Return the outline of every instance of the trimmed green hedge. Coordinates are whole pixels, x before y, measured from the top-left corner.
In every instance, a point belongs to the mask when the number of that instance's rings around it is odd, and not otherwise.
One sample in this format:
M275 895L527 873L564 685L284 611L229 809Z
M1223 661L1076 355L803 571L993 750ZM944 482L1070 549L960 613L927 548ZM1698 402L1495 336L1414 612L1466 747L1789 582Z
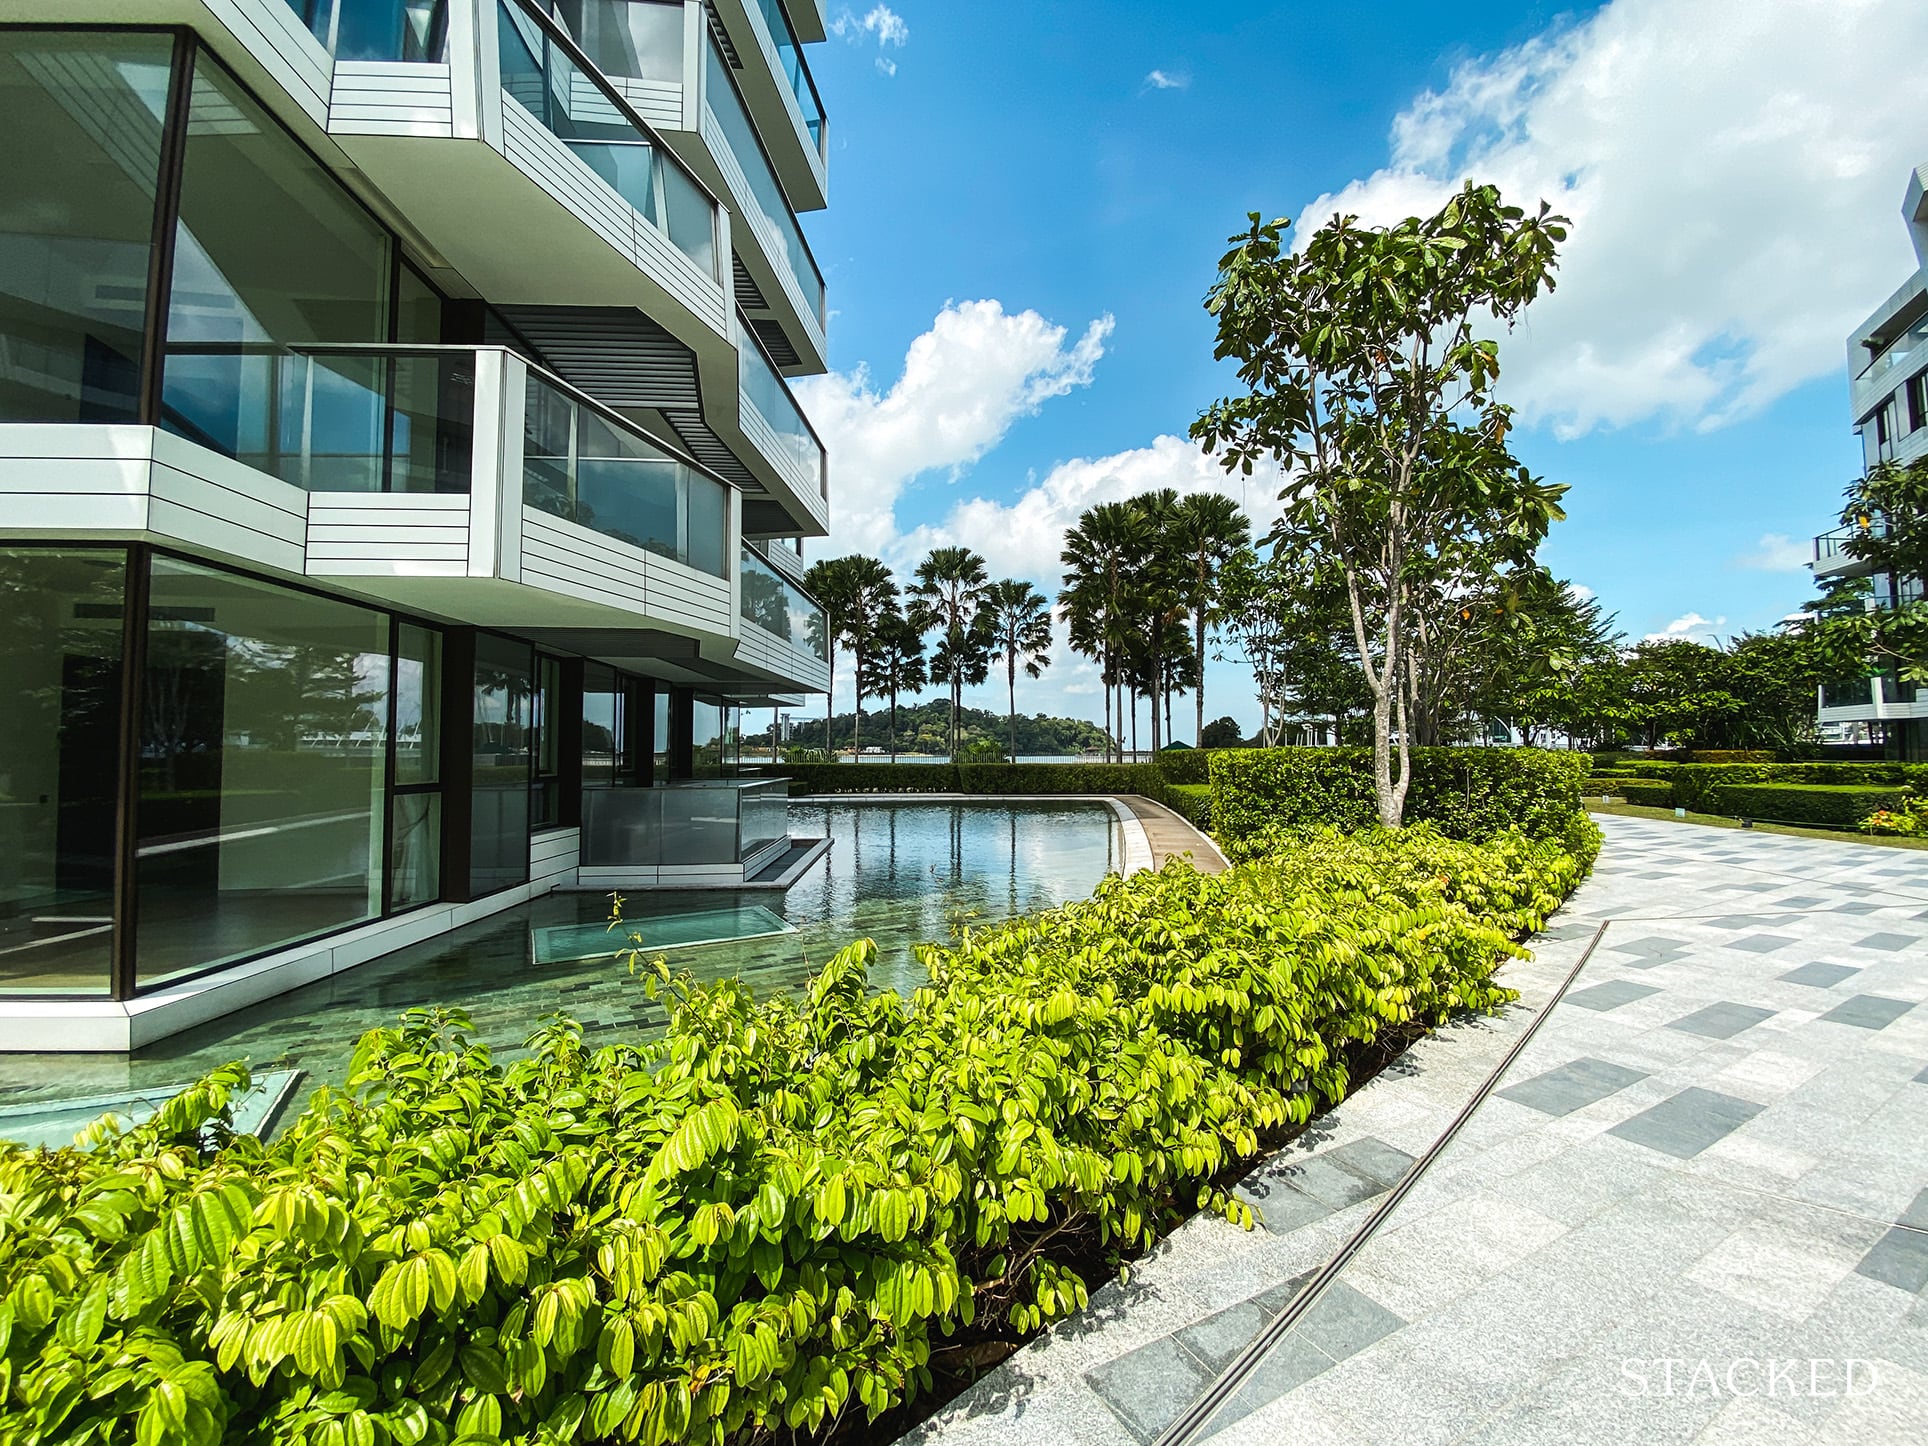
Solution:
M1901 810L1909 793L1905 787L1784 784L1729 784L1715 790L1716 813L1765 821L1848 829L1860 827L1877 810Z
M1919 792L1928 792L1928 764L1807 762L1775 764L1684 765L1672 774L1675 781L1675 803L1696 812L1729 812L1719 802L1720 791L1736 785L1768 784L1846 786L1911 785Z
M1630 804L1659 807L1674 807L1675 786L1671 781L1641 778L1613 779L1603 792L1620 797Z
M1161 751L1157 756L1157 763L1169 783L1177 785L1202 786L1209 785L1211 761L1214 757L1223 754L1244 751L1239 749L1194 749Z
M1211 825L1211 790L1208 785L1174 784L1168 787L1167 805L1185 817L1193 826L1202 830L1208 830Z
M1118 764L1091 763L949 764L842 763L838 764L764 766L760 774L786 777L792 780L791 794L886 793L960 793L977 795L1096 794L1137 794L1167 803L1168 782L1159 765L1150 763Z
M1483 840L1516 826L1534 838L1563 837L1582 813L1582 786L1591 764L1587 754L1523 748L1412 749L1413 775L1404 815L1408 822L1430 821L1451 837ZM1267 837L1281 830L1332 825L1349 831L1377 823L1370 750L1355 748L1290 748L1231 751L1213 754L1211 812L1216 835L1229 842Z
M456 1013L421 1011L360 1041L344 1092L321 1091L271 1145L231 1134L229 1106L248 1084L242 1066L225 1067L126 1133L94 1125L91 1153L0 1150L0 1414L10 1446L86 1441L190 1446L611 1440L721 1444L794 1439L846 1414L876 1416L931 1387L933 1345L975 1324L979 1340L1025 1335L1087 1302L1072 1261L1117 1266L1199 1207L1253 1222L1221 1183L1272 1131L1305 1121L1349 1088L1349 1049L1509 997L1491 975L1584 875L1584 864L1553 841L1454 842L1426 828L1301 838L1277 856L1205 877L1183 864L1102 884L1091 899L925 951L931 982L909 1000L870 989L871 943L845 948L800 996L757 1001L737 979L700 987L632 954L629 962L675 996L662 1041L587 1047L575 1023L546 1024L524 1058L498 1063Z

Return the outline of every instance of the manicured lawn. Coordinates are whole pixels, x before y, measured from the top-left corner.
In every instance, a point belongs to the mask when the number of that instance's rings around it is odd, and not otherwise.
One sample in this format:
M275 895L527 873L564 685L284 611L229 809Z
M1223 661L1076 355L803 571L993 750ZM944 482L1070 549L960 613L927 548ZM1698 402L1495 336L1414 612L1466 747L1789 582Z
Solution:
M1918 850L1928 849L1928 839L1875 835L1756 822L1753 827L1757 831L1798 837ZM1585 805L1590 813L1695 824L1738 830L1739 820L1729 817L1690 812L1683 818L1677 817L1673 809L1618 803L1604 804L1590 798Z

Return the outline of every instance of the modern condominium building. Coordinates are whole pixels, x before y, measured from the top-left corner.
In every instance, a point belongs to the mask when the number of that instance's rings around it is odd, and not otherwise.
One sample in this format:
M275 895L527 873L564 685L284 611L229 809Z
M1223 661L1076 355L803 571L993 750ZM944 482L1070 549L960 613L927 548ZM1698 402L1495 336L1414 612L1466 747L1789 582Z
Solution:
M733 778L746 709L797 703L828 685L821 614L799 588L801 540L827 530L826 456L784 380L825 367L824 285L796 217L826 204L825 121L802 49L825 36L819 0L8 0L0 25L0 1049L125 1049L558 888L739 881L790 857L782 794Z
M1865 468L1882 463L1906 464L1928 455L1928 164L1910 176L1902 209L1918 262L1917 270L1849 337L1848 364L1853 419L1862 444ZM1861 725L1897 759L1928 760L1928 700L1917 686L1891 673L1822 688L1819 717L1823 724ZM1855 529L1847 526L1816 538L1814 571L1818 581L1868 578L1867 607L1889 608L1923 598L1924 580L1874 572L1869 564L1849 556L1842 548Z

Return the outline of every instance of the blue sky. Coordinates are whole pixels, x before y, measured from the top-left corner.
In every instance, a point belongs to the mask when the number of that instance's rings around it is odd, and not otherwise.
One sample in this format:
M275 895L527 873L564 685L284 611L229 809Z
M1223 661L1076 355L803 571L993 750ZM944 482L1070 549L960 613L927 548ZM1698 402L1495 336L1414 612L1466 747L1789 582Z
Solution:
M1380 222L1423 209L1466 174L1494 180L1523 204L1545 197L1576 218L1557 292L1501 347L1507 393L1528 424L1514 442L1530 467L1573 488L1545 555L1555 570L1595 592L1628 633L1708 636L1770 626L1809 594L1798 560L1859 461L1846 414L1844 336L1914 265L1898 210L1910 167L1928 161L1928 110L1910 97L1928 37L1928 8L1902 0L1846 6L1814 0L1616 0L1608 6L1057 3L996 7L909 0L843 6L831 0L832 38L809 55L832 120L831 209L805 222L830 287L832 375L798 388L832 448L833 551L865 551L906 569L931 542L963 540L990 554L994 568L1055 588L1058 536L1082 505L1150 487L1223 485L1182 436L1199 409L1234 383L1211 359L1211 326L1200 305L1225 239L1250 209L1317 222L1339 205ZM1020 708L1099 715L1092 671L1063 650L1044 681L1022 688ZM1248 675L1226 662L1208 676L1208 710L1256 723ZM1247 486L1242 500L1264 520L1268 490Z

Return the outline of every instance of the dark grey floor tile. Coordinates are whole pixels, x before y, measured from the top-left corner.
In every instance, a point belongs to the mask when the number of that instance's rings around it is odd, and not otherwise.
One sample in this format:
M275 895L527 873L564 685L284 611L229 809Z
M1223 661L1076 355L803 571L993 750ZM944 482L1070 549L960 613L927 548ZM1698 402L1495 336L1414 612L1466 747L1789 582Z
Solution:
M1551 1115L1565 1115L1608 1096L1646 1077L1646 1072L1590 1057L1583 1057L1498 1091L1500 1096Z
M1648 936L1623 942L1613 942L1606 946L1611 952L1649 956L1674 956L1692 947L1687 941L1661 936Z
M1915 935L1907 935L1888 932L1881 932L1866 937L1858 941L1855 947L1886 952L1896 952L1922 944L1921 936Z
M1793 937L1768 934L1758 934L1730 941L1727 947L1752 953L1765 954L1779 950L1797 942Z
M1858 900L1837 905L1833 911L1840 913L1852 915L1864 915L1879 912L1882 906Z
M1814 962L1800 966L1777 977L1782 981L1816 988L1829 989L1860 972L1859 968L1834 963Z
M1260 1225L1270 1233L1281 1235L1289 1234L1332 1213L1333 1207L1300 1191L1280 1178L1276 1171L1265 1177L1253 1176L1235 1192L1258 1213Z
M1751 882L1738 885L1740 889L1752 892L1767 892L1777 890L1785 886L1784 882Z
M1925 1066L1914 1078L1914 1082L1924 1084L1928 1084L1928 1066Z
M1333 1361L1296 1331L1290 1332L1267 1353L1236 1393L1214 1414L1208 1430L1221 1430L1285 1395L1332 1366Z
M1599 924L1576 922L1571 922L1548 926L1541 930L1539 937L1557 940L1567 940L1589 936L1597 931Z
M1214 1375L1171 1337L1163 1337L1085 1373L1085 1379L1138 1441L1152 1442L1208 1386Z
M1928 1231L1928 1187L1919 1192L1908 1208L1900 1217L1896 1223L1912 1227L1918 1230Z
M1772 901L1777 909L1810 909L1826 903L1825 899L1813 896L1804 895L1796 897Z
M1714 1039L1727 1039L1772 1017L1776 1011L1730 1002L1718 1002L1671 1022L1667 1028Z
M1255 1338L1272 1317L1255 1299L1230 1307L1176 1333L1178 1341L1216 1377L1232 1359Z
M1659 992L1657 988L1622 980L1615 980L1568 993L1562 1002L1598 1011L1609 1011Z
M1324 1157L1388 1189L1403 1178L1415 1161L1412 1155L1376 1138L1365 1137L1325 1152Z
M1387 1187L1332 1158L1334 1151L1294 1161L1278 1173L1294 1189L1337 1210L1345 1208L1383 1193Z
M1610 1134L1678 1158L1692 1158L1758 1114L1764 1106L1699 1088L1689 1088L1611 1128Z
M1343 1282L1334 1282L1292 1328L1334 1360L1342 1360L1407 1324L1404 1319Z
M1909 1292L1920 1293L1928 1286L1928 1233L1897 1225L1886 1232L1865 1255L1856 1267L1857 1273Z
M1283 1311L1317 1272L1309 1270L1301 1273L1278 1285L1272 1287L1252 1298L1252 1302L1261 1308L1269 1319Z
M1853 996L1821 1016L1819 1020L1874 1030L1882 1029L1914 1008L1911 1002L1882 996L1862 994Z
M1738 930L1763 927L1774 922L1771 916L1748 914L1734 914L1710 918L1699 921L1711 927L1732 930Z

